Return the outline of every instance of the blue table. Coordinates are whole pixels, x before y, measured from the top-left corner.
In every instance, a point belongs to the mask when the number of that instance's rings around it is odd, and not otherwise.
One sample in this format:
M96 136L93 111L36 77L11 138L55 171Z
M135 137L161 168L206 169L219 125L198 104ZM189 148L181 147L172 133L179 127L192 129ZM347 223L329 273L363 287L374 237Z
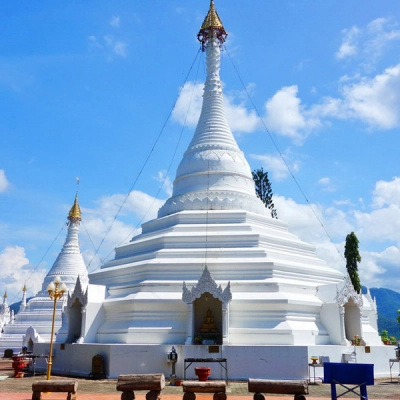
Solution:
M334 400L350 392L360 396L360 400L367 400L368 398L366 385L374 385L374 364L338 363L325 362L324 365L324 376L323 383L331 384L331 399ZM344 393L337 395L336 388L337 384L346 389ZM349 387L345 385L353 385L353 387ZM360 392L355 391L359 388Z

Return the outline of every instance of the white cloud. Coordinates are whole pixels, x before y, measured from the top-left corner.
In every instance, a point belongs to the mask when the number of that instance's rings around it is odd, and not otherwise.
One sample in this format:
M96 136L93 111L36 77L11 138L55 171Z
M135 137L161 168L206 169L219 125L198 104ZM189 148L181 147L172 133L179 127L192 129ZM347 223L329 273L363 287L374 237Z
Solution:
M104 47L99 43L99 42L96 36L94 35L92 35L88 37L89 42L89 46L94 49L100 49Z
M92 270L101 263L97 257L93 260L94 254L101 244L99 252L99 256L102 261L106 258L113 256L113 249L117 246L128 242L136 234L140 231L140 225L144 222L156 218L158 210L163 204L165 200L160 200L139 191L132 191L127 199L125 195L119 194L101 197L97 202L97 207L93 209L82 209L82 224L90 239L93 245L87 241L86 246L91 250L86 250L84 253L85 262L91 265L87 267Z
M120 26L120 17L118 16L112 16L112 17L110 21L110 25L115 28L119 28Z
M350 117L360 119L371 125L386 129L390 129L399 125L400 97L400 65L387 69L382 73L371 79L365 79L358 83L348 86L342 88L345 113L348 113Z
M235 104L233 98L229 96L225 96L225 112L228 123L233 132L246 133L250 133L255 131L260 125L260 121L255 111L248 111L243 103Z
M156 181L162 183L162 186L167 195L170 196L172 195L173 187L173 181L172 183L167 173L167 171L159 171L157 177L155 177Z
M25 252L23 248L18 246L11 247L6 247L0 254L0 264L3 278L7 278L13 275L16 270L20 270L23 266L27 265L29 261L25 256Z
M85 262L89 270L93 271L93 261L95 262L95 266L101 265L103 261L113 255L115 247L128 242L134 235L137 231L134 226L124 223L119 220L114 220L112 217L94 213L92 214L85 214L85 218L82 223L84 227L85 232L81 231L81 245L85 250L83 254ZM86 238L84 234L89 235L90 241ZM99 253L94 258L95 252Z
M376 209L370 212L364 212L358 211L354 212L354 218L361 236L366 240L376 243L389 242L393 243L394 242L400 243L400 208L394 204L387 207Z
M343 39L342 43L339 49L336 54L337 58L341 59L355 55L357 52L356 40L360 33L360 30L355 26L353 26L353 27L349 29L345 29L342 31Z
M115 39L112 35L105 35L103 38L106 45L106 47L110 48L115 55L125 58L126 57L127 47L126 43L120 40Z
M312 113L316 118L329 117L333 117L341 119L354 119L359 120L372 127L383 129L391 129L400 126L400 64L388 69L372 78L360 78L357 82L341 86L341 98L336 98L328 97L323 99L320 104L312 106Z
M344 200L334 200L333 203L337 206L352 206L353 204L350 199L346 199Z
M396 25L389 20L385 18L377 18L369 23L366 27L364 36L365 36L363 45L365 56L371 59L366 61L366 65L371 65L371 62L373 62L380 57L384 50L386 50L389 45L394 43L400 39L400 30L396 29Z
M290 222L289 226L304 240L313 244L322 243L329 239L333 240L344 238L352 229L351 214L345 212L336 207L326 207L316 204L298 204L292 199L274 195L274 200L279 218ZM325 231L325 228L328 233L329 237Z
M321 186L324 191L333 192L336 190L334 185L329 177L324 177L318 180L318 184Z
M9 183L5 174L5 171L1 169L0 170L0 193L3 192L4 192L8 189L9 185Z
M360 251L362 260L359 266L359 271L362 284L368 287L386 287L400 292L400 281L393 278L397 276L400 263L400 221L400 210L392 204L385 208L364 213L354 212L350 210L345 212L335 207L325 208L317 204L306 205L297 203L292 199L274 195L274 203L280 220L289 221L289 231L297 235L305 242L316 245L316 254L333 267L345 273L344 244L347 233L355 231L360 241ZM372 243L375 248L380 242L380 250L366 250ZM324 226L329 234L325 234Z
M124 58L126 57L127 53L127 45L125 42L121 41L116 41L113 46L113 50L115 54Z
M8 297L8 303L11 304L22 299L22 289L25 283L27 287L27 296L31 296L35 294L40 290L46 271L41 268L37 268L34 272L26 256L24 248L17 246L8 246L0 252L0 270L2 274L1 282L4 287L0 290L5 290L7 287Z
M295 85L281 88L272 98L267 101L266 106L266 124L269 129L281 135L289 137L293 139L297 142L301 142L308 132L321 126L321 122L313 113L307 112L301 104L301 100L297 97L298 89L299 88Z
M94 50L103 50L105 53L109 61L112 60L112 56L110 54L118 56L126 59L127 53L127 44L123 40L115 39L113 35L107 34L102 37L102 39L98 39L95 35L88 36L89 43L89 47Z
M373 192L373 206L376 208L380 208L384 206L388 206L393 205L400 207L400 177L395 177L389 182L381 180L376 183L375 188Z
M267 154L261 155L251 154L250 157L261 162L263 167L270 175L274 180L279 181L284 179L289 176L290 172L287 166L281 156L275 156ZM299 169L299 164L292 161L286 161L288 164L292 172L297 172Z
M396 264L396 259L392 256L397 256L398 261L399 249L392 246L385 249L381 252L374 252L360 251L360 253L362 260L359 266L359 273L362 283L368 282L368 287L382 287L393 288L393 285L389 281L388 277L395 275L391 273L389 276L389 269ZM398 270L398 263L397 268Z
M377 18L363 27L354 26L348 29L342 30L342 42L340 48L335 54L338 59L346 59L351 57L355 60L356 56L360 62L360 66L367 70L373 69L376 63L381 57L384 51L388 51L393 44L400 40L400 30L397 29L396 23L392 23L389 19L383 18Z
M203 84L191 82L187 82L181 90L179 97L176 103L172 113L172 118L176 121L182 125L192 126L196 126L200 115L202 103Z
M318 183L321 185L326 186L324 185L328 185L332 182L331 181L329 177L326 177L319 179Z

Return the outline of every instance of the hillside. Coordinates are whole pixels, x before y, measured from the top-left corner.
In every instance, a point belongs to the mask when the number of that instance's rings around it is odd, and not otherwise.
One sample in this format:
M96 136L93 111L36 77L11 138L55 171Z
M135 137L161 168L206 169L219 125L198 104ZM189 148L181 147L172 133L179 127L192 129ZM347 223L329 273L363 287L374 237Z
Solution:
M400 323L397 322L398 311L400 308L400 293L394 291L389 289L381 288L371 288L370 291L372 297L377 299L376 300L378 311L378 321L379 333L384 329L388 330L389 336L394 336L400 340Z

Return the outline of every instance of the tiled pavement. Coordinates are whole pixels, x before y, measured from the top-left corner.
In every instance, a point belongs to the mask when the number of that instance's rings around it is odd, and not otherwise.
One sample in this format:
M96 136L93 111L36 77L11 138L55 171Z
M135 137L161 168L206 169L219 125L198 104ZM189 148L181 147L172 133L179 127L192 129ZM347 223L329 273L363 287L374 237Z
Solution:
M30 400L32 395L32 381L39 379L46 379L43 375L34 377L30 374L26 374L24 378L18 379L13 378L13 373L10 360L0 360L0 400ZM116 392L116 380L90 380L77 378L79 382L78 391L78 399L86 400L90 399L103 400L101 399L116 400L121 398L121 392ZM400 384L394 379L392 383L390 379L380 379L376 381L374 386L367 386L369 400L384 400L382 399L400 400ZM228 400L252 400L252 395L247 390L247 383L231 381L228 387ZM330 385L323 384L320 382L314 385L309 385L309 393L306 397L313 400L330 399ZM178 386L166 386L163 392L162 400L182 400L182 388ZM45 399L66 399L66 394L47 393L42 397ZM266 399L273 397L274 400L293 398L293 395L282 396L266 395ZM137 392L137 400L145 400L145 392ZM203 400L213 399L211 395L197 395ZM360 398L354 394L347 394L343 397L350 398ZM52 376L52 380L60 377ZM338 387L338 395L342 392Z

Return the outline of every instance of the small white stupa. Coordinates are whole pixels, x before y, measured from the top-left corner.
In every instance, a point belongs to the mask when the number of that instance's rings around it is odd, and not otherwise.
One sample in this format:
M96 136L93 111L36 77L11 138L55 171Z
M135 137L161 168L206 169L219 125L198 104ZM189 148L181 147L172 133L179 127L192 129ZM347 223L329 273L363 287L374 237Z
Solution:
M53 282L55 277L59 276L70 292L74 291L78 278L81 284L86 288L88 284L88 276L86 267L80 250L78 238L79 232L79 226L81 219L81 211L78 202L78 195L76 195L73 205L68 214L68 231L66 239L62 249L49 272L44 279L41 290L26 303L26 287L24 284L22 301L18 314L16 314L14 322L4 327L4 331L0 338L0 352L9 348L15 351L20 351L22 347L27 347L28 351L32 351L34 343L50 342L54 301L50 299L46 289L49 283ZM65 301L61 300L57 302L57 312L55 322L55 333L61 328L61 313L67 297L65 294Z
M3 296L3 301L0 307L0 336L1 338L1 334L4 330L4 327L10 323L11 321L11 315L10 308L8 304L7 299L8 295L6 290Z

